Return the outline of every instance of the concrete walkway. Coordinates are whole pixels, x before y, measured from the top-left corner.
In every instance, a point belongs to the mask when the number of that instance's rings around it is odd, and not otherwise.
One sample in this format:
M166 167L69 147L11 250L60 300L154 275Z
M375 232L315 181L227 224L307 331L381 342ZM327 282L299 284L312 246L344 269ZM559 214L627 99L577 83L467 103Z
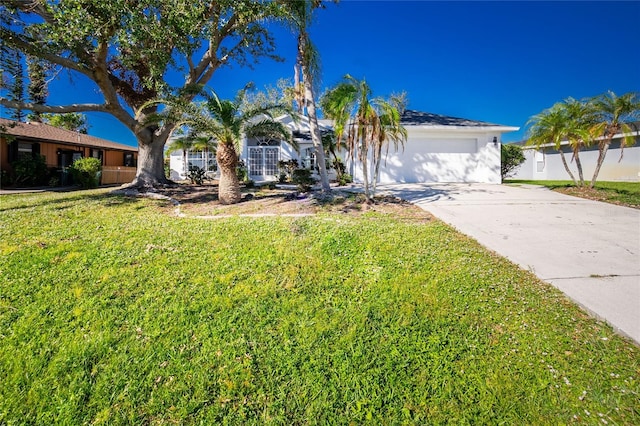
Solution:
M542 187L530 185L519 186L478 184L403 184L379 186L380 192L384 191L414 203L491 249L558 288L578 304L595 316L611 324L618 332L631 338L640 345L640 210L577 198L554 192Z

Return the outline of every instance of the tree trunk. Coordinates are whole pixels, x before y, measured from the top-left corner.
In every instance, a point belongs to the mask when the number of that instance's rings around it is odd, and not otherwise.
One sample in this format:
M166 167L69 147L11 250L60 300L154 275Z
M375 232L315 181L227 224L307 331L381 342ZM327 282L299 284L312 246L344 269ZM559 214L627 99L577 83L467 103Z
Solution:
M316 158L319 171L322 191L328 194L331 190L328 177L324 152L320 130L318 124L316 110L315 100L313 92L313 83L311 73L307 64L303 62L302 70L303 74L303 81L305 93L305 100L309 122L310 129L313 145L316 152ZM300 57L304 58L304 49L306 49L306 38L301 34L299 38Z
M372 195L375 196L377 185L377 184L379 177L381 158L381 154L382 144L378 144L375 149L376 149L376 151L374 157L374 175L372 181Z
M562 162L567 172L576 186L578 186L578 183L576 179L570 169L567 162L566 161L564 154L560 148L558 151L560 155Z
M238 156L233 144L225 143L220 142L218 146L216 157L220 171L219 188L219 201L223 204L233 204L238 203L241 199L240 183L239 183L236 170L238 163Z
M584 179L581 161L579 156L579 152L575 150L574 156L576 163L579 179L579 185L580 187L584 187Z
M611 140L607 140L602 143L599 148L599 155L597 161L596 167L594 171L590 185L590 188L594 188L600 169L604 161L605 157L610 145Z
M371 199L369 188L368 157L368 146L364 137L364 135L361 141L360 152L359 151L360 156L360 160L362 165L363 173L364 188L365 196L368 203Z
M167 138L166 136L159 136L153 135L148 141L138 135L138 157L136 178L127 186L145 189L163 187L173 183L166 178L164 170L164 148Z

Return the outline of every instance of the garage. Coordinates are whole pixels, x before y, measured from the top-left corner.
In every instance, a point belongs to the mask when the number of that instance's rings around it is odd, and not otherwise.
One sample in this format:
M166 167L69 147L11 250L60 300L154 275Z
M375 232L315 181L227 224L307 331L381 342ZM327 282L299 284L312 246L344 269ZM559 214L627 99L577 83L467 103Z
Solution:
M503 133L520 130L520 128L411 110L406 110L402 116L402 124L407 130L408 138L403 147L396 152L390 148L385 161L381 165L379 183L387 184L394 183L464 183L468 182L487 183L501 183L500 166L500 146ZM350 165L356 182L362 182L362 169L357 161Z

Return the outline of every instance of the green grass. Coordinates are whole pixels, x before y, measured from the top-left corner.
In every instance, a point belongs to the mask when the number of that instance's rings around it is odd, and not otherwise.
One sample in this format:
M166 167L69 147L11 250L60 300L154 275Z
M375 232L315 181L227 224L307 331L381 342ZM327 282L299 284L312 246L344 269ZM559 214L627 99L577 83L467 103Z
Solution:
M640 207L640 182L596 182L594 190L571 192L571 195L582 196L606 202L624 205L637 208ZM559 190L574 189L575 187L572 181L557 181L511 180L506 180L505 183L510 184L534 184L544 186L554 190Z
M558 424L574 422L621 424L640 424L640 359L637 348L582 312L552 288L438 221L417 224L373 214L346 220L339 215L298 218L177 219L164 214L159 201L121 198L98 191L0 197L0 424L502 424Z

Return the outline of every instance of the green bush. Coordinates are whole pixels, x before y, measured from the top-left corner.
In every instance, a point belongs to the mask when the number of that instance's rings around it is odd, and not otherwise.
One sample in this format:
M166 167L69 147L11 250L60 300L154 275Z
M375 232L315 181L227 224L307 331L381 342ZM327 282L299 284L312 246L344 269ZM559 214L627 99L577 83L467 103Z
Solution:
M69 168L74 178L75 182L79 183L84 189L95 188L99 185L102 165L101 162L98 158L89 157L85 158L81 158L75 161L71 167Z
M293 171L292 178L292 182L297 185L299 190L302 192L306 192L310 191L313 184L315 184L315 179L311 175L312 171L309 169L297 169Z
M519 167L525 160L525 158L521 147L517 145L511 144L501 145L501 175L503 180L511 176L516 172Z
M344 186L348 184L353 182L353 179L351 175L346 173L342 173L338 178L338 185L340 186Z
M192 184L202 185L205 177L205 173L204 169L200 168L200 167L189 164L189 170L187 174L187 178L189 179Z
M49 175L45 157L41 155L37 155L33 156L29 155L22 155L15 161L11 163L13 171L13 184L17 186L36 186L46 184L49 177Z
M279 178L279 183L284 183L292 181L293 173L299 166L297 159L290 159L288 160L279 160L278 165L280 171Z
M241 160L241 161L238 162L236 169L236 174L239 181L242 182L248 180L248 171L245 162Z

